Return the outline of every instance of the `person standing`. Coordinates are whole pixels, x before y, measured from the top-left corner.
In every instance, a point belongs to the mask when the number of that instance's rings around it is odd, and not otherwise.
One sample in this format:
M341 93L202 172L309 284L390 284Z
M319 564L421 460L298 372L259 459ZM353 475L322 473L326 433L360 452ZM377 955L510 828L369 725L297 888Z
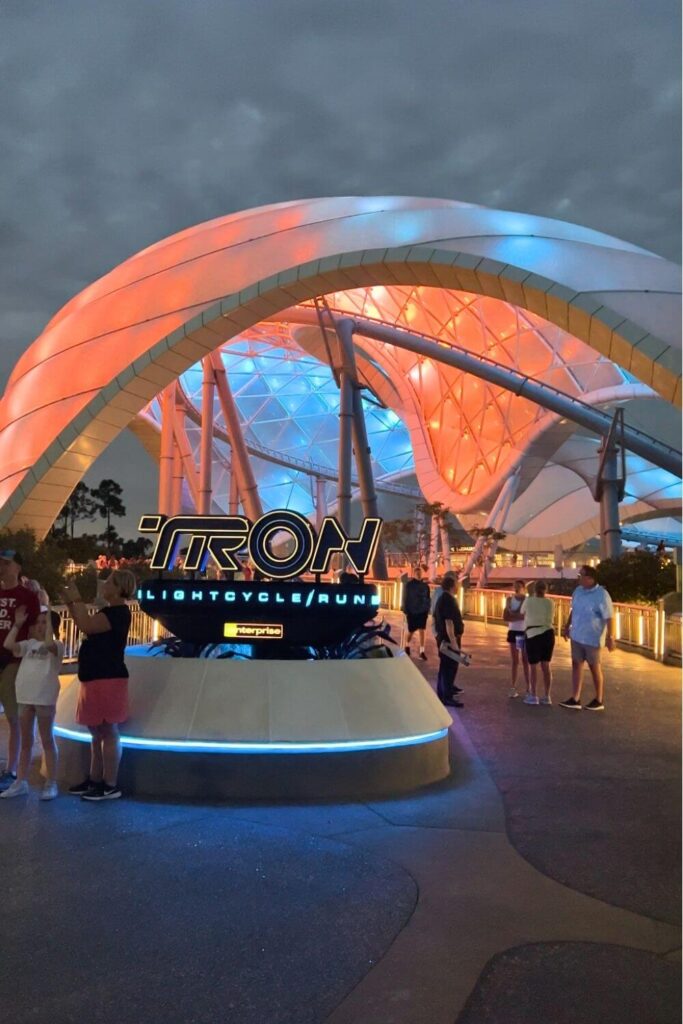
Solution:
M611 597L605 588L598 584L596 569L585 564L579 571L579 585L573 593L569 618L562 632L563 638L571 640L572 676L573 695L559 705L565 709L580 710L582 706L580 701L584 670L584 662L588 664L595 690L595 698L583 707L588 711L604 711L604 678L601 661L602 646L612 653L615 647L613 627L614 613Z
M546 597L547 586L544 581L537 581L534 586L534 593L526 598L522 607L526 640L526 650L529 667L529 690L524 699L524 704L535 705L552 705L551 695L552 677L550 665L555 643L554 620L555 609L553 601ZM544 685L544 695L539 699L537 692L537 667L540 663Z
M436 631L437 649L446 642L455 648L460 648L464 625L461 613L454 595L455 581L452 577L445 577L442 583L442 593L436 604L434 612L434 620ZM454 685L459 663L439 651L439 669L437 679L437 694L442 703L447 706L461 708L465 705L456 698L458 694L462 693L462 689Z
M91 734L91 760L89 776L81 783L69 788L69 793L88 801L115 800L123 795L118 786L118 773L121 751L118 725L128 718L128 673L124 656L132 615L126 603L136 591L136 578L129 570L114 570L104 583L101 594L107 605L94 615L89 614L73 581L69 582L64 592L65 603L75 623L86 636L79 649L78 668L80 687L76 718L79 723L88 727Z
M525 640L526 639L524 615L522 610L526 595L526 587L523 580L515 580L514 585L514 593L506 599L502 617L508 626L507 641L510 650L511 662L511 684L509 694L510 699L518 697L517 682L519 667L521 661L527 694L529 690L529 665Z
M29 631L28 640L16 642L16 637L27 618L26 608L19 606L16 612L15 623L4 640L4 647L21 660L16 679L16 687L21 733L21 749L16 780L0 794L0 798L8 799L29 794L28 780L35 733L35 724L37 720L45 761L45 780L40 799L45 801L54 799L58 794L56 775L58 754L53 732L57 700L60 688L59 675L65 648L59 639L60 616L55 612L41 612Z
M415 632L419 633L419 656L421 660L426 661L427 657L425 653L425 633L431 601L429 586L427 582L422 579L422 570L419 565L414 568L413 577L404 585L403 592L402 610L406 616L407 634L405 649L406 654L411 655L410 643Z
M29 628L34 625L40 613L39 596L19 583L23 561L21 556L15 549L0 550L0 698L8 726L9 736L6 768L0 775L0 793L8 788L16 781L20 742L19 716L16 693L16 676L21 662L12 652L4 647L4 641L14 626L17 610L22 606L26 611L26 617L15 633L15 643L27 640Z

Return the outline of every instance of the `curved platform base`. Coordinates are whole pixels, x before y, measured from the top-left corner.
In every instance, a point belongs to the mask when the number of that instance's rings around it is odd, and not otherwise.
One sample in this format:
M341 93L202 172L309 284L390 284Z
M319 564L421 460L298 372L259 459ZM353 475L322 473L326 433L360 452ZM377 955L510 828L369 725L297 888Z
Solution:
M121 729L124 751L119 782L127 792L146 796L213 801L236 799L281 800L361 799L402 793L438 781L449 773L447 730L451 719L417 669L407 658L312 662L256 662L138 657L128 654L131 718ZM80 781L87 771L89 733L74 721L79 683L73 678L60 695L56 725L61 751L61 772L64 782Z
M432 742L406 747L332 754L225 754L221 755L130 749L125 750L120 771L120 784L125 793L159 798L214 802L234 800L290 800L295 801L345 799L353 800L384 797L411 791L442 779L449 774L448 740L446 736ZM59 740L62 779L70 784L81 780L88 772L88 750L85 744L63 738Z

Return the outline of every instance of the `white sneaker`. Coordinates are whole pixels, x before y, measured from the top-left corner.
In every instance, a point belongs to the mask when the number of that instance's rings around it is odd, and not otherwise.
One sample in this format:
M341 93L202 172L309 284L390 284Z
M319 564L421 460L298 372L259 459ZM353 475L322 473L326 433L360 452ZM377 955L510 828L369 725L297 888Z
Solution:
M509 698L517 698L519 695L518 691L513 687L511 687L509 691Z
M43 801L54 800L58 795L58 788L56 782L45 782L39 799Z
M539 705L539 698L531 693L527 693L523 699L523 703L530 705Z
M29 787L26 780L20 780L16 779L9 787L0 794L0 798L5 798L9 799L20 796L27 795L29 791Z
M539 702L541 705L545 705L547 706L552 705L552 700L550 696L544 696L542 697L541 697Z

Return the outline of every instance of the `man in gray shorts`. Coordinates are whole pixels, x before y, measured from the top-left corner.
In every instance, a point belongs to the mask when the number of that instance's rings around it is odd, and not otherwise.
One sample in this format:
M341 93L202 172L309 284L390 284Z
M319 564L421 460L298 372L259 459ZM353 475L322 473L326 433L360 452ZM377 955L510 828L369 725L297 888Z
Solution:
M595 699L583 707L588 711L604 711L604 679L601 662L602 646L611 652L615 647L613 631L614 612L610 596L603 586L598 585L596 570L590 566L583 566L579 573L579 585L572 595L572 603L570 615L562 634L565 639L571 639L572 675L573 695L560 703L560 707L579 711L582 707L580 700L584 668L584 663L588 663L595 689Z

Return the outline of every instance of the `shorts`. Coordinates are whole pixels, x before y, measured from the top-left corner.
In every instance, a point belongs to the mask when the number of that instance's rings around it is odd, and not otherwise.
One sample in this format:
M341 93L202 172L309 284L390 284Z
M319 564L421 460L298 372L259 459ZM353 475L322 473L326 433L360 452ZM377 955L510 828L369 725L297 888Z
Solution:
M553 629L548 629L542 634L535 636L526 638L526 646L527 658L530 665L534 665L543 662L550 662L553 653L555 641L555 634Z
M509 629L507 635L507 643L517 645L517 638L521 637L526 641L526 635L524 630L515 630Z
M412 633L418 630L426 628L428 613L424 612L425 613L406 613L407 627L409 633Z
M104 723L118 724L127 720L128 716L128 678L123 678L93 680L86 682L81 682L80 686L76 717L77 722L88 727L95 727Z
M40 719L53 717L56 712L56 705L30 704L19 702L18 705L18 712L20 716L25 710L30 709L34 711L36 718Z
M585 661L589 666L596 666L600 664L601 660L601 647L595 646L585 645L571 639L571 657L573 662L580 664Z
M18 713L18 708L16 694L16 678L20 663L20 661L7 663L0 671L0 702L2 705L6 716L12 718L16 717Z

